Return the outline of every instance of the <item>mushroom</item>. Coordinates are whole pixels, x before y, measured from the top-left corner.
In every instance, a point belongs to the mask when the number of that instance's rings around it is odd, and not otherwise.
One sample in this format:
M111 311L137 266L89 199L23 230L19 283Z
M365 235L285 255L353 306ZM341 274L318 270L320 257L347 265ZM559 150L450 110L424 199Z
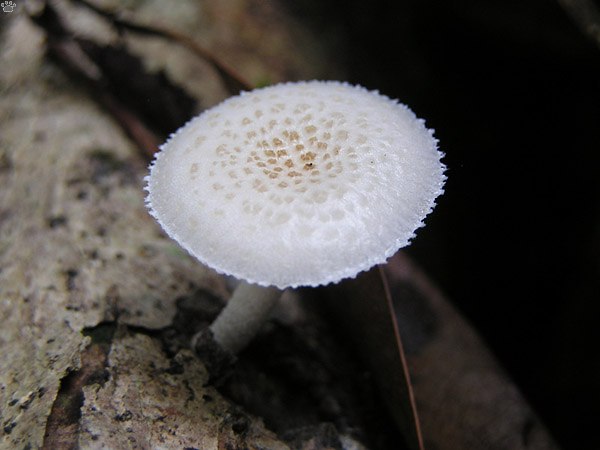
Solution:
M400 248L407 245L443 190L445 169L433 134L408 107L377 92L339 82L309 81L276 85L239 94L200 114L172 135L156 156L147 179L147 206L167 234L201 262L221 273L231 275L242 281L220 315L210 327L215 341L226 351L236 354L252 339L284 289L334 283L384 262Z

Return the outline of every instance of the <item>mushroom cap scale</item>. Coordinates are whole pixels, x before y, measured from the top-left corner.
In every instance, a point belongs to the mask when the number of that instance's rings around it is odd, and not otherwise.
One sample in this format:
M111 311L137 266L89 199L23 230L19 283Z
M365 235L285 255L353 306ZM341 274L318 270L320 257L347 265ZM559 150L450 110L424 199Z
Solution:
M153 163L147 181L147 207L166 232L197 259L220 272L260 285L279 287L314 286L336 282L383 262L400 248L406 246L433 207L435 199L443 190L445 169L433 135L408 107L376 92L344 83L313 81L281 84L239 94L206 111L183 126L162 146Z

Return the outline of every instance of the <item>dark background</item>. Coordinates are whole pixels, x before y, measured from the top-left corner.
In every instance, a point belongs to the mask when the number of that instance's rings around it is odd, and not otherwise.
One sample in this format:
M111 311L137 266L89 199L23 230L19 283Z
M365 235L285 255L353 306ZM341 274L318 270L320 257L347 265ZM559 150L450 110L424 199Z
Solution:
M600 436L596 428L600 398L600 183L600 47L584 35L556 1L540 0L481 1L405 1L361 0L333 1L299 0L283 2L296 17L310 24L324 41L333 47L339 63L348 70L349 80L400 99L435 129L448 166L446 192L409 250L447 295L474 324L564 448L600 449Z

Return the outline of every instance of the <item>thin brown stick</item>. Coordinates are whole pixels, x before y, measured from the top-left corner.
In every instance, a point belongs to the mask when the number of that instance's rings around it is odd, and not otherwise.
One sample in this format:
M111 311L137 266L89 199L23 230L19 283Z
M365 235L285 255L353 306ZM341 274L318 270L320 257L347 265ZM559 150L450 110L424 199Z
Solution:
M159 151L159 141L156 135L140 121L136 115L131 111L118 102L116 98L106 92L102 92L99 97L99 101L110 113L120 125L126 133L136 144L142 153L146 160L151 160L155 153Z
M381 396L398 428L403 435L408 449L413 450L424 450L424 443L407 362L400 335L386 276L378 266L369 271L361 273L354 279L348 279L336 285L331 285L325 288L324 300L334 315L335 319L355 342L358 353L370 369L380 391Z
M64 25L58 15L48 3L44 8L35 13L31 13L30 17L35 23L46 31L48 53L60 64L71 73L90 90L97 100L112 116L141 151L146 159L150 159L158 149L159 139L135 114L126 107L113 95L108 90L101 70L79 45L70 32Z
M226 87L231 94L237 94L243 90L250 90L254 87L238 73L218 58L210 51L196 42L190 37L184 34L164 27L144 25L125 19L119 17L113 13L106 11L86 0L72 0L79 4L106 18L118 29L124 29L136 33L161 37L172 41L186 48L213 66L223 81Z

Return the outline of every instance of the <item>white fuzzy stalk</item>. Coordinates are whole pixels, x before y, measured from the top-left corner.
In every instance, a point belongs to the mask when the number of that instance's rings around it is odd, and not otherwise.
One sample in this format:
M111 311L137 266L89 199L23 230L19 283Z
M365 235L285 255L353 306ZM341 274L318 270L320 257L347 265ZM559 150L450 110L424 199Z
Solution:
M242 350L254 337L266 320L272 309L281 295L282 291L274 287L267 287L241 282L234 292L227 304L210 328L217 343L224 349L235 355Z

